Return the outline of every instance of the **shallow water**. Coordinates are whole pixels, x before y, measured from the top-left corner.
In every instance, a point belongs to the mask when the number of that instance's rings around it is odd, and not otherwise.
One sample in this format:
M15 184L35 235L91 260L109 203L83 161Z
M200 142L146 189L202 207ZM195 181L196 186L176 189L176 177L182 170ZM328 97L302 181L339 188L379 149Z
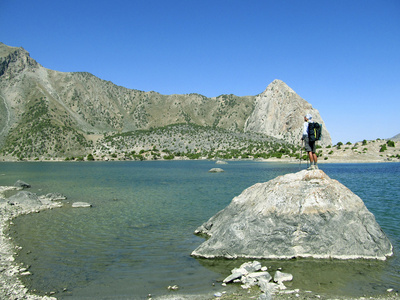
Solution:
M216 164L211 161L164 161L156 162L8 163L0 163L0 185L12 185L18 178L32 184L31 191L43 194L50 192L60 192L68 197L67 202L86 201L94 205L89 209L73 209L68 203L62 208L17 218L10 232L17 244L23 247L17 260L29 266L33 275L24 279L27 286L41 293L55 291L58 298L145 299L149 293L154 296L172 293L165 289L170 285L178 285L181 289L176 293L195 294L224 290L217 281L227 276L232 268L240 265L241 261L194 259L189 254L205 240L193 235L193 231L217 212L225 207L246 188L258 182L264 182L281 175L299 170L299 164L267 163L249 161L233 162L221 166L225 173L207 173ZM279 267L295 276L289 287L321 293L355 296L382 293L388 288L400 288L400 263L398 250L400 245L400 163L383 164L329 164L320 166L330 177L339 180L363 199L368 209L373 213L395 248L395 256L385 261L338 261L301 259L286 261L262 261L272 272Z

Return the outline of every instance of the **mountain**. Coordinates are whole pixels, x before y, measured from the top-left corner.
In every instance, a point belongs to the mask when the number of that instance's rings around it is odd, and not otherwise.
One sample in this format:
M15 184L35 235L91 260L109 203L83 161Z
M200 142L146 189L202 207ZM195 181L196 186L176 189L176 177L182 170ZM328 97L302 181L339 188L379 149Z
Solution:
M197 94L173 95L163 95L153 91L147 92L121 87L85 72L62 72L46 69L33 59L25 49L13 47L0 43L0 151L3 156L31 157L36 156L65 157L63 156L90 153L95 149L100 149L105 137L115 136L119 138L118 134L147 130L179 124L186 124L204 127L210 130L225 130L228 137L230 133L257 133L278 139L286 139L285 142L298 144L303 120L302 116L309 112L315 113L316 120L322 120L316 110L281 81L277 80L271 83L263 93L257 96L248 96L222 95L210 98ZM329 133L325 130L324 144L331 144Z
M274 80L266 89L266 90L255 98L255 107L250 116L246 121L244 131L247 132L256 132L266 134L289 142L290 143L297 144L302 133L302 128L304 121L303 117L308 113L311 113L315 122L322 123L322 135L320 145L331 145L331 138L321 117L318 110L314 109L311 104L303 99L281 80Z
M400 134L395 135L394 137L390 138L390 140L395 141L400 141Z

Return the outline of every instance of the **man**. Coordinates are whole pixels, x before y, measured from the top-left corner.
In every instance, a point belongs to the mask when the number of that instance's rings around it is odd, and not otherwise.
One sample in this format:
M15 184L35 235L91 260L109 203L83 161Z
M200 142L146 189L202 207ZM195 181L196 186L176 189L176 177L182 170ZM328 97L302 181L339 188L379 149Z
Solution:
M313 170L318 169L317 162L316 148L315 141L309 141L308 132L308 125L313 122L312 120L312 116L311 114L307 114L304 118L303 132L302 137L301 139L304 141L305 145L305 151L307 152L310 162L310 167L306 170Z

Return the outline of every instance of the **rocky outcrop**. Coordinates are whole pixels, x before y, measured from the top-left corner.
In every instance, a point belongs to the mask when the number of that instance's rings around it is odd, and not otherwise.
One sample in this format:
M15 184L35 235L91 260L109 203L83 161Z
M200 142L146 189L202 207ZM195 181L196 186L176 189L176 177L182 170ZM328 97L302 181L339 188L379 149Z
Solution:
M311 113L315 122L322 123L322 138L318 143L322 146L326 146L332 143L330 135L318 111L309 103L303 99L281 80L274 80L266 89L266 90L255 98L255 107L252 113L246 121L244 130L247 132L256 132L265 134L295 144L299 144L303 126L305 114Z
M393 254L392 245L376 221L374 216L366 207L361 199L338 181L330 178L321 170L303 171L278 177L270 181L253 185L234 198L230 204L197 229L194 234L206 236L210 238L193 251L192 255L198 257L213 258L217 257L234 258L241 257L275 259L286 259L297 257L352 259L360 258L384 260L388 256Z

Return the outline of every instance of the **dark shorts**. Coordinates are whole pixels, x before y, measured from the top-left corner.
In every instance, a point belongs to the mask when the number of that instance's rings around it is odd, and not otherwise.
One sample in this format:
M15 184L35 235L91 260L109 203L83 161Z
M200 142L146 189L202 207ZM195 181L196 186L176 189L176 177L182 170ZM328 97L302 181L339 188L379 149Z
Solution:
M315 141L311 142L310 142L308 137L305 137L304 141L305 145L305 151L307 152L311 152L315 153L316 152L316 148Z

